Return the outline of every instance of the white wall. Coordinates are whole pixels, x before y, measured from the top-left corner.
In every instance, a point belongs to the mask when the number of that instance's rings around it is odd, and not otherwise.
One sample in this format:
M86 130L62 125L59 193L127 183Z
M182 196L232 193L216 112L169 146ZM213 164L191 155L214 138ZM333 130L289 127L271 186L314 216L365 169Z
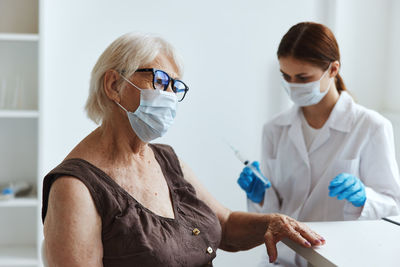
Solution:
M347 1L337 0L336 21L336 35L339 45L341 51L342 65L341 73L348 90L353 93L356 101L367 107L377 110L380 110L384 104L385 92L387 86L386 77L388 60L389 34L390 5L392 1L388 0L379 1L375 0L355 0Z
M357 102L365 106L376 110L386 117L392 122L394 129L397 160L399 161L400 157L400 107L399 103L400 95L398 76L400 72L400 67L399 63L400 59L400 16L400 1L394 0L353 0L349 1L343 0L336 0L336 35L341 50L342 64L341 72L347 87L354 96Z
M400 63L399 65L400 59L400 1L392 0L390 3L388 33L389 38L388 47L388 64L386 68L387 85L387 89L385 97L385 109L393 112L400 113L400 106L399 102L400 98L400 87L399 83Z
M83 108L87 96L90 71L102 51L118 36L129 31L151 32L160 34L174 44L183 56L186 65L184 79L190 87L189 95L180 106L175 124L167 135L159 141L171 144L182 158L194 169L200 179L217 199L233 210L245 210L245 197L237 185L236 180L242 167L219 138L224 137L231 141L253 159L259 159L262 125L271 115L289 104L279 85L279 74L276 56L277 46L284 33L295 23L306 20L318 20L316 0L302 1L216 1L208 0L199 2L189 1L94 1L65 1L43 0L41 28L42 39L41 48L42 55L41 138L41 170L42 176L57 165L75 145L96 126L86 118ZM259 256L257 252L245 252L234 254L219 251L215 266L254 266Z
M387 87L385 92L384 103L382 110L385 116L390 119L393 124L394 129L397 160L399 163L400 157L400 102L399 104L400 96L399 74L400 72L400 32L400 1L391 0L389 13L388 38L389 38L388 47L386 73L386 83Z

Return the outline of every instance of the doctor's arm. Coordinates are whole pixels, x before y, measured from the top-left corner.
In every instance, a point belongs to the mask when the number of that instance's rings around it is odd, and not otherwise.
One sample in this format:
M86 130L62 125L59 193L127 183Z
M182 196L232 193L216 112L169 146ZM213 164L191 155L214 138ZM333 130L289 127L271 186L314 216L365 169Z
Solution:
M275 261L277 257L276 243L285 238L289 238L305 247L309 247L324 244L325 240L305 225L287 216L279 214L262 214L242 212L232 212L217 201L205 188L197 179L192 171L187 165L180 161L182 170L185 178L188 182L192 184L196 191L197 197L206 203L212 209L219 219L222 229L222 239L220 245L221 249L232 252L250 249L259 245L265 243L269 257L271 262Z
M365 147L361 153L360 164L360 177L365 185L366 202L362 208L352 207L350 203L346 203L345 208L345 216L350 218L352 214L357 213L360 219L376 219L399 214L400 194L400 185L398 168L395 157L393 130L390 122L386 121L376 128L367 142Z

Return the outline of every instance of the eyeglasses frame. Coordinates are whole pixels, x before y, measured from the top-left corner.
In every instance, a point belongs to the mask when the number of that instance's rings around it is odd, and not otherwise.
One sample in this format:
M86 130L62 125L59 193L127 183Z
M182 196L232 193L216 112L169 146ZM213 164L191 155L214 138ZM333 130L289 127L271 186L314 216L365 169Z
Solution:
M157 71L163 72L169 79L169 83L164 86L164 90L162 91L166 91L170 83L171 83L171 87L175 94L176 93L178 92L174 91L174 86L175 81L178 81L182 83L185 87L185 89L180 89L183 90L184 90L184 94L182 98L177 102L182 102L186 95L189 90L189 87L182 81L178 79L175 79L171 78L169 74L162 70L154 68L140 68L142 69L138 69L134 72L152 72L153 76L152 82L153 86L153 89L157 89L155 86L155 75Z

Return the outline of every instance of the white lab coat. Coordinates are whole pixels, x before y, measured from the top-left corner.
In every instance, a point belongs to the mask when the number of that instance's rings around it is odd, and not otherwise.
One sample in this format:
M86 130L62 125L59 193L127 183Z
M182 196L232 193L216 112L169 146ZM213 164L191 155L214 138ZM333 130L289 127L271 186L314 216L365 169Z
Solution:
M275 189L271 188L266 191L263 207L248 199L248 209L253 212L266 213L276 212L288 215L300 221L336 221L362 219L377 219L388 216L399 214L400 200L400 191L399 172L395 157L392 124L376 112L365 108L355 103L348 93L342 92L326 123L307 152L301 125L301 108L295 106L289 110L278 115L266 124L263 130L261 170L271 182ZM363 207L355 207L346 200L340 200L330 197L328 187L331 180L342 172L352 174L361 179L366 188L366 201ZM292 264L301 265L305 263L289 249L278 243L278 261L285 266ZM312 175L317 175L318 181L312 190L311 185ZM267 254L264 254L261 266L268 266Z

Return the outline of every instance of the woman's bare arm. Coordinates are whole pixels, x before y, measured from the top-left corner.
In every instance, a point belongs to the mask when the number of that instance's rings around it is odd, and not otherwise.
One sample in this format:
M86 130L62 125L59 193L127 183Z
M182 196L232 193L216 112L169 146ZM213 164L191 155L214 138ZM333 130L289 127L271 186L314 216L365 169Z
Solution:
M71 177L61 177L55 181L51 188L48 205L47 213L44 224L45 245L46 257L50 267L66 267L91 266L98 267L103 266L102 263L103 250L101 238L101 221L92 198L87 188L82 182L75 178Z
M198 198L205 202L218 216L222 229L222 238L220 248L227 251L233 251L246 250L257 246L263 243L266 244L269 257L271 262L275 261L277 257L276 243L280 241L282 238L287 237L307 247L314 245L322 245L326 241L320 236L311 230L305 225L287 216L280 214L263 214L243 212L232 212L217 201L198 180L191 169L181 161L181 166L185 179L193 185L196 190Z

